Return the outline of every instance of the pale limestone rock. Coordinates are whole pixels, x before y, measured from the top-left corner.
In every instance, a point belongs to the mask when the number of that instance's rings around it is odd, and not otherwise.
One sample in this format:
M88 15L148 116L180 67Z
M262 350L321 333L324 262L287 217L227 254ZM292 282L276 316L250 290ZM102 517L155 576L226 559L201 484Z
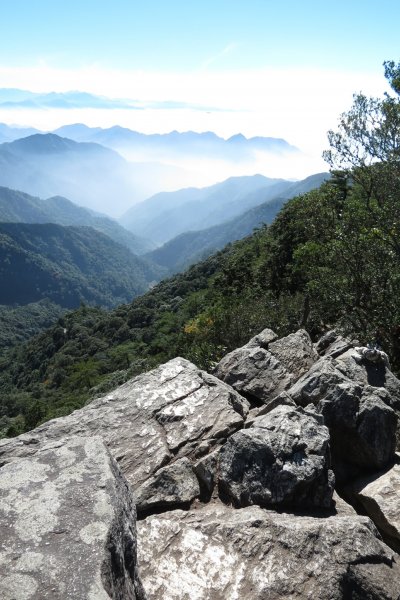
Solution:
M97 435L101 437L118 463L123 473L135 490L154 475L158 470L176 459L186 456L195 462L198 458L196 452L201 445L209 450L242 427L249 408L248 402L231 388L214 377L200 370L187 360L177 358L149 372L132 379L106 396L96 400L68 416L50 421L30 432L13 439L0 441L0 465L20 458L33 456L42 448L49 448L59 445L60 441L76 435L86 436Z
M393 553L379 538L373 525L367 517L351 516L312 517L276 513L254 506L236 510L217 504L209 504L198 509L185 512L179 510L149 517L138 524L139 560L143 582L149 600L262 600L295 599L342 600L346 598L362 598L398 600L400 570ZM380 590L381 595L363 595L365 590ZM358 585L359 596L351 596L352 585ZM362 579L358 570L359 563L366 567Z

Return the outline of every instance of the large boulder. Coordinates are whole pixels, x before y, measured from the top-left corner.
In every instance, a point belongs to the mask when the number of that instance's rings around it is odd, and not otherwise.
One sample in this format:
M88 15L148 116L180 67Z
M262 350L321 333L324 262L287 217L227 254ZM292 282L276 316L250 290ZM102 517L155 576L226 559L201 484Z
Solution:
M376 600L399 600L400 567L394 554L380 539L368 517L348 516L315 517L273 512L254 506L235 510L219 504L208 504L196 510L184 511L178 510L150 517L138 523L139 549L138 559L141 567L141 573L148 600L276 600L280 599L295 600L342 600L346 598Z
M384 388L374 387L364 381L361 376L353 379L347 375L340 357L334 358L328 355L316 362L288 391L289 396L300 406L306 406L311 403L316 405L318 411L322 414L331 434L331 448L335 461L346 462L359 468L368 469L381 469L393 459L396 445L397 416L389 401L390 393ZM350 359L356 364L355 358Z
M30 432L13 439L0 441L0 465L24 457L32 457L47 444L74 436L100 436L118 463L124 475L136 491L149 479L145 502L148 508L151 504L162 504L162 488L158 488L153 502L149 496L153 476L162 468L185 456L194 463L203 455L224 442L230 434L243 427L249 406L247 401L231 388L216 378L200 370L187 360L177 358L147 373L134 378L104 397L97 400L65 417L50 421ZM168 485L164 490L170 505L174 495ZM176 497L178 506L182 503L179 493Z
M29 458L13 462L0 468L0 597L4 600L64 600L68 598L102 600L111 599L125 600L144 599L137 571L136 546L136 514L129 488L117 465L99 438L84 438L80 437L52 443Z
M219 455L219 489L221 497L236 507L241 507L256 504L266 507L275 505L327 507L331 506L334 483L333 474L330 470L329 433L320 416L299 407L279 406L266 415L256 418L252 427L240 431L232 435L221 449Z
M216 367L215 372L216 376L230 385L239 392L254 400L265 404L290 387L301 375L305 373L318 358L318 355L314 349L309 336L303 329L278 340L271 330L267 329L251 339L248 344L226 355Z

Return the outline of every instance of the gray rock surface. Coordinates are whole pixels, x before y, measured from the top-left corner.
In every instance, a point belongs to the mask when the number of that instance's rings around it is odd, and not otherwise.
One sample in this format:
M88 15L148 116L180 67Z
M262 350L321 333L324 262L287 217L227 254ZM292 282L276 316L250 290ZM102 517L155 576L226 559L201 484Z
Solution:
M382 394L382 398L389 406L398 411L400 410L400 381L383 362L375 363L365 360L358 361L354 358L356 355L353 349L351 349L337 357L336 362L337 369L353 381L358 383L362 386L372 386L376 391L380 390Z
M198 478L198 480L202 489L202 494L205 499L209 499L213 492L217 477L219 448L211 453L201 458L194 466L194 470Z
M311 403L316 405L330 431L331 437L331 447L334 458L362 468L381 469L393 459L396 445L397 416L395 411L390 407L389 392L384 388L370 386L361 376L350 378L346 373L350 374L350 366L345 370L345 362L340 357L335 359L329 356L321 358L287 392L298 405L305 406ZM359 365L350 357L344 359L353 361L357 370Z
M201 453L207 453L232 433L243 426L245 416L248 411L248 402L228 386L212 376L202 371L186 360L178 358L133 379L106 396L95 401L68 416L50 421L30 432L13 439L0 441L0 465L24 457L33 457L42 447L74 435L88 436L97 435L101 437L118 463L124 475L135 490L162 468L174 460L186 456L195 462L200 458ZM160 489L157 493L160 501Z
M144 598L137 573L136 548L136 515L129 488L118 467L99 438L73 438L67 443L63 440L29 458L13 462L0 469L0 599L5 600L64 600L68 598L94 600L112 599L131 600Z
M199 509L185 512L179 510L152 516L138 523L139 560L143 582L149 600L298 600L302 599L329 600L357 599L370 600L398 600L399 594L400 568L393 552L380 540L374 527L368 517L350 516L312 517L275 513L255 506L234 510L222 505L209 504Z
M394 432L400 384L389 371L382 376L352 358L349 342L332 333L318 348L320 360L307 334L301 331L279 340L272 330L264 330L244 347L228 355L217 368L218 375L251 399L252 404L227 384L179 358L134 379L69 416L53 420L18 438L0 441L0 497L0 509L5 515L0 524L0 600L88 599L142 600L143 593L138 576L137 563L148 600L343 600L400 600L400 569L397 554L383 543L369 517L361 517L333 491L333 476L330 467L330 445L335 457L335 470L343 469L344 480L364 468L380 469L394 458ZM380 507L378 516L371 511L382 532L388 535L379 519L385 519L392 539L398 539L396 504L399 493L396 468L388 479L381 479L378 490L367 487L389 474L381 472L358 490ZM133 500L136 496L140 513L138 559L136 563ZM133 486L132 495L119 469ZM263 508L279 508L279 514Z
M215 375L230 385L239 392L263 402L267 403L282 392L288 389L301 375L305 373L318 358L318 355L314 349L310 338L306 332L302 330L278 340L274 341L274 334L268 329L256 336L246 345L226 355L215 368Z
M349 496L361 503L367 513L371 518L384 536L386 541L400 553L400 457L398 457L396 463L389 470L363 478L353 483L347 490Z
M198 480L194 472L192 464L188 458L184 457L169 465L160 469L149 479L145 482L134 492L134 496L138 514L146 513L155 509L164 509L171 506L180 506L190 504L200 493L200 489Z
M354 347L350 340L344 338L340 335L334 330L331 330L321 337L315 345L315 349L320 356L329 356L332 358L334 358Z
M219 455L218 482L221 498L237 507L241 507L256 504L266 507L275 505L292 506L310 506L331 507L334 482L333 474L330 470L329 439L328 429L323 425L321 417L307 412L300 407L280 406L264 416L258 417L250 428L242 430L232 435L221 449Z

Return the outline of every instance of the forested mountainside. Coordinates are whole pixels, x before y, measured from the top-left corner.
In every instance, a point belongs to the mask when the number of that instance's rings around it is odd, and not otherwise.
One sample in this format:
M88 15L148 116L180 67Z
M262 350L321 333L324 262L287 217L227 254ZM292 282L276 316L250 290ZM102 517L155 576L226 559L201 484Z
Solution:
M75 308L82 302L108 307L114 306L146 291L161 275L160 270L144 260L133 255L128 249L116 243L107 236L89 227L65 227L53 224L37 224L4 223L0 225L0 304L7 305L32 303L45 298L65 308Z
M129 377L178 355L182 356L208 369L228 351L244 343L267 324L282 336L302 326L315 338L328 329L336 327L366 343L376 338L378 332L396 371L400 365L398 332L400 272L397 258L386 238L379 233L388 225L388 216L377 203L366 197L362 186L349 179L346 173L337 173L333 179L315 190L289 201L283 208L272 225L263 227L250 236L233 244L183 273L162 282L142 296L110 312L84 306L60 319L56 325L33 340L4 355L1 365L1 390L3 401L3 432L14 434L51 417L68 413L98 393L106 391ZM377 219L381 222L381 229L376 229Z
M142 254L153 249L155 245L151 242L135 235L121 226L114 220L106 216L77 205L66 198L59 196L43 199L35 197L23 192L0 186L0 222L41 223L55 223L61 225L89 226L107 235L116 242L122 244L128 248L135 254Z
M227 244L242 238L252 233L255 228L271 223L290 195L295 196L300 193L304 193L320 186L324 180L330 178L328 173L320 173L293 184L282 195L273 198L244 212L238 216L213 227L197 231L190 231L183 233L167 242L162 246L146 254L148 258L157 264L168 269L171 274L176 273L205 258L214 252L222 248Z
M47 299L43 299L36 302L20 306L0 305L0 353L5 349L14 346L31 338L45 329L50 327L56 323L59 317L68 310Z

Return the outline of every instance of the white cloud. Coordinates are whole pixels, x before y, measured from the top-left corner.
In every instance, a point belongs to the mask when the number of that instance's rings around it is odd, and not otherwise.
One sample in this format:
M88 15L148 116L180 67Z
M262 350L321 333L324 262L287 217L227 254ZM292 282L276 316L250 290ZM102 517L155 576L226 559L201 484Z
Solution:
M283 138L317 157L326 145L326 131L336 125L339 115L350 106L353 92L362 91L368 95L380 95L386 86L382 74L350 72L316 69L302 69L208 70L203 68L195 72L160 72L137 70L110 70L96 64L76 70L54 68L42 62L33 68L11 68L0 65L0 87L15 87L38 92L79 90L115 98L127 98L141 102L145 106L149 103L170 101L215 107L220 110L154 109L139 111L104 110L58 111L0 111L0 121L28 124L44 129L51 129L62 124L81 121L91 125L109 126L118 123L146 133L176 130L214 131L225 138L239 132L247 136L261 135ZM231 52L235 46L230 43L219 55L209 60L209 64L224 54Z

